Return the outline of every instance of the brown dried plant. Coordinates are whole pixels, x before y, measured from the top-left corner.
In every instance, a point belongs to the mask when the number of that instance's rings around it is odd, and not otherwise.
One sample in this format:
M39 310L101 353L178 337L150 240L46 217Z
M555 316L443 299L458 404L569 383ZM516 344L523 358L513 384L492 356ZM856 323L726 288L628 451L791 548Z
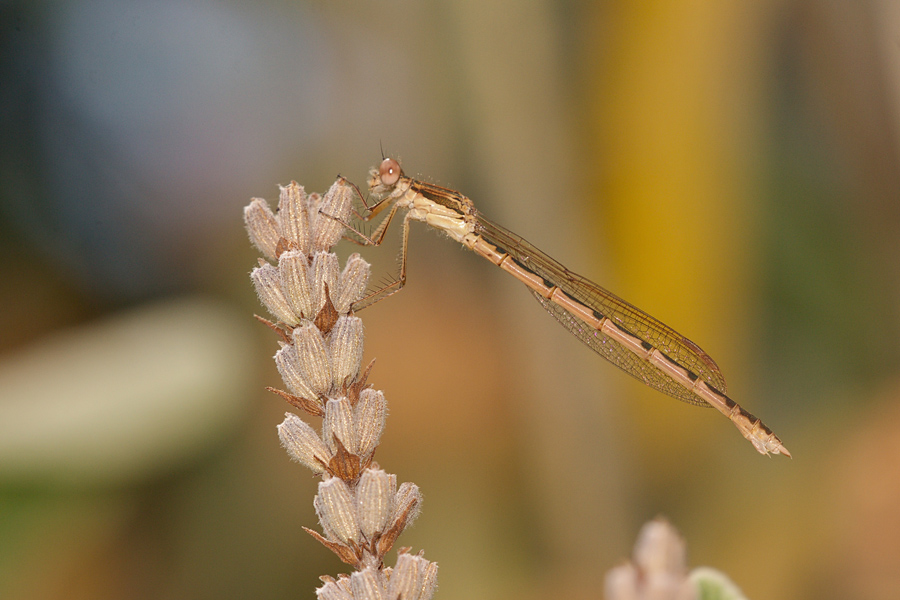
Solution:
M277 429L282 444L292 458L322 477L314 502L322 533L303 528L354 570L350 575L322 576L324 585L316 590L318 598L325 600L429 600L436 587L437 564L401 549L394 568L384 566L384 558L402 532L416 517L422 500L417 485L410 483L397 484L396 476L382 470L372 459L385 425L387 407L384 394L366 383L372 364L362 370L363 328L361 320L353 313L353 305L365 294L370 267L357 253L350 256L342 270L331 248L342 239L355 189L340 177L324 195L308 194L295 181L281 189L277 214L263 200L255 197L243 212L250 239L265 257L250 275L260 299L275 320L260 319L278 335L280 347L274 358L287 390L268 388L306 415L323 418L320 433L298 415L289 412Z

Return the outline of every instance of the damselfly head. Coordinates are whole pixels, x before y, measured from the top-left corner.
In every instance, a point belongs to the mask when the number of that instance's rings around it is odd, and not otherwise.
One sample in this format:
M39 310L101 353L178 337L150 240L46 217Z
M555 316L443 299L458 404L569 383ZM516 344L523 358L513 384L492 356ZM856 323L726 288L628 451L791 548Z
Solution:
M402 174L401 168L398 162L391 158L385 158L380 165L379 170L380 179L382 184L389 187L395 185L399 180Z

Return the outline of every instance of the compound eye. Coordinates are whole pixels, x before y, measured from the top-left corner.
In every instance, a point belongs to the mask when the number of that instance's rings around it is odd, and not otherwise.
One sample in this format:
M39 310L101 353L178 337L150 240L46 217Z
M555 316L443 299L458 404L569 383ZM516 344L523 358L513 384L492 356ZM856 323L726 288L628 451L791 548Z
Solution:
M398 182L402 172L399 163L395 160L391 158L384 159L379 168L379 175L382 183L387 186L393 186Z

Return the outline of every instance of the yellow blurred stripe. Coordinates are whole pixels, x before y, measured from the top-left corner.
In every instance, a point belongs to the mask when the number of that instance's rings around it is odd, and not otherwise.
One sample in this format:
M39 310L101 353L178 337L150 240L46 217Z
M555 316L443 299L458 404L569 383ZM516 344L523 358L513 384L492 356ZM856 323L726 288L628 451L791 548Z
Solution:
M727 377L739 369L737 348L747 341L748 297L752 279L754 214L750 202L755 139L754 124L759 117L761 48L759 30L766 3L749 6L711 1L683 3L657 2L619 2L615 10L598 15L598 30L610 33L593 55L602 57L590 70L589 100L592 123L592 164L602 165L602 184L596 188L595 206L600 207L618 293L692 338L717 359ZM645 436L666 447L695 437L689 431L713 420L689 419L681 412L677 422L689 430L675 440L667 419L634 419L648 429ZM683 407L666 403L665 416L673 416ZM640 402L629 404L639 411L647 407ZM657 409L662 402L646 395ZM674 456L665 447L660 454Z

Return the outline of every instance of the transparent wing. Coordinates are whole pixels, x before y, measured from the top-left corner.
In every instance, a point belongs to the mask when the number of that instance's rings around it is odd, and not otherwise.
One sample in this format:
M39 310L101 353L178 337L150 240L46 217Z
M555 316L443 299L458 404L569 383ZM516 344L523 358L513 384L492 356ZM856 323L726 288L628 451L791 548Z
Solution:
M726 382L716 363L697 345L661 322L596 284L572 272L519 236L491 222L477 214L478 232L489 242L498 246L524 267L561 289L565 293L593 310L598 316L610 318L622 329L652 346L720 391L726 394ZM695 405L708 406L706 402L696 396L651 364L641 359L629 350L554 303L534 294L543 307L559 322L589 347L624 371L653 388L678 399Z
M697 406L710 407L708 403L701 399L650 363L640 358L613 339L604 334L549 300L532 290L532 294L545 309L564 327L601 356L624 371L647 385L672 397Z

